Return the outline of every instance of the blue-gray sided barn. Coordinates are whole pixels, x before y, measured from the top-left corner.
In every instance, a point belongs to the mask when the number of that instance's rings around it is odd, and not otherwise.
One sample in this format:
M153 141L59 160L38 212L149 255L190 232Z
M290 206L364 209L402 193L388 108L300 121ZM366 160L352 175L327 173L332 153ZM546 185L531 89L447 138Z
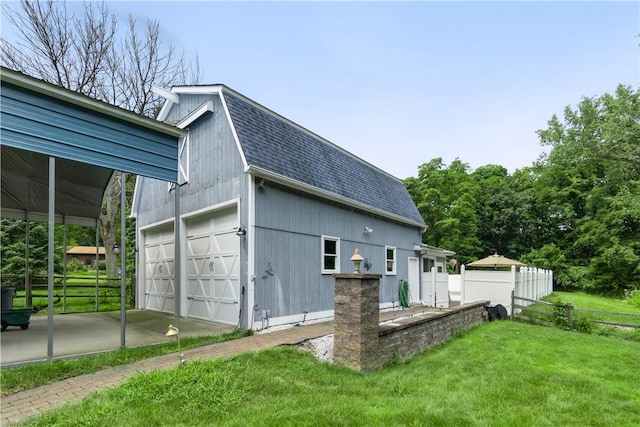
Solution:
M174 200L171 194L176 188L163 181L142 177L137 180L132 212L137 219L138 271L137 307L174 313L176 282L181 288L179 306L181 315L257 329L333 317L334 273L352 273L353 265L349 260L356 247L366 259L362 265L362 273L381 274L381 309L398 305L398 284L401 279L409 282L412 302L430 301L424 291L425 272L445 274L444 259L450 252L423 245L420 241L425 224L401 180L360 159L328 141L223 85L173 87L171 91L159 90L167 100L157 118L188 130L188 135L180 149L180 252L183 260L179 278L175 281Z

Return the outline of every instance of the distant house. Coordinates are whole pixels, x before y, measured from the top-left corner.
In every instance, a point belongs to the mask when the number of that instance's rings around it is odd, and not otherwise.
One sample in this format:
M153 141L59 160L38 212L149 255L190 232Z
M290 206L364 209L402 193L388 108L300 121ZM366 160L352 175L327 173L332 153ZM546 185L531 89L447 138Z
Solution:
M400 179L396 178L302 127L223 85L174 87L171 91L161 91L167 100L157 118L189 130L188 136L180 150L180 172L183 183L179 189L181 274L180 313L186 316L259 329L263 327L333 316L334 279L331 274L353 272L353 265L349 260L357 247L365 259L361 272L381 275L381 308L398 306L398 282L405 279L410 285L412 302L430 301L425 285L431 278L431 267L439 266L443 275L445 256L450 252L420 244L425 223ZM162 181L138 176L131 213L137 218L137 307L174 313L175 297L174 187Z
M68 249L66 253L68 258L73 258L77 259L81 261L87 265L94 265L96 260L96 253L99 261L105 259L105 247L85 246L76 246Z

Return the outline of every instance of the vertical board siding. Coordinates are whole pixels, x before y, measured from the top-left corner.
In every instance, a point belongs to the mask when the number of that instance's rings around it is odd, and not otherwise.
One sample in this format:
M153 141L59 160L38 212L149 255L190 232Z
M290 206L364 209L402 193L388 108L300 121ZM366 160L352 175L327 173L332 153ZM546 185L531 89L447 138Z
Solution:
M205 96L181 96L181 103L173 106L167 120L177 122L207 100L213 101L214 111L206 114L192 124L189 129L189 182L180 187L180 214L185 215L233 200L239 200L240 222L246 225L247 211L247 182L249 178L243 171L243 164L229 124L218 95ZM174 192L168 190L168 182L140 177L141 181L138 189L140 193L138 202L137 221L139 227L160 222L174 217ZM240 239L240 288L248 286L247 238L232 237ZM242 309L246 321L248 310L245 299Z
M362 273L381 274L381 303L398 301L398 281L408 279L408 257L417 255L412 244L420 244L421 232L417 227L405 226L350 208L306 196L267 182L263 186L258 185L256 191L256 301L261 309L270 309L272 317L333 309L334 281L332 275L321 275L321 235L340 238L340 267L342 273L353 272L353 263L349 260L356 248L373 264L369 272L362 269ZM396 246L397 274L386 276L385 271L385 246ZM274 275L263 279L263 271L269 263L272 267ZM374 232L367 234L363 233L365 227L373 228Z
M246 176L243 172L243 165L220 100L217 95L205 96L181 97L181 104L174 105L167 120L178 121L207 100L213 100L214 112L207 114L192 124L189 129L190 147L189 182L181 187L181 213L185 214L234 199L246 200ZM140 196L138 210L138 221L141 227L174 217L173 192L168 192L168 184L163 181L139 177L142 181L139 188Z
M363 273L381 274L380 289L381 303L398 302L398 281L408 279L408 257L418 256L413 246L421 243L421 231L419 227L400 224L372 214L280 186L257 177L255 187L255 224L249 231L253 236L255 258L254 303L258 310L269 310L271 318L334 310L334 277L329 274L321 274L321 235L340 238L340 273L353 272L353 263L349 260L356 247L374 266ZM189 183L181 187L181 208L183 215L234 199L240 200L240 223L248 227L247 194L249 176L244 173L243 164L230 127L218 96L183 96L180 103L173 107L167 119L176 122L207 100L213 100L214 112L203 116L192 125L190 130L190 160ZM173 217L173 194L168 191L166 182L142 178L138 220L140 227ZM248 286L248 238L240 238L241 286ZM385 275L385 246L396 247L396 275ZM255 314L255 321L261 317L245 302L245 319ZM372 228L372 233L364 233L365 226Z

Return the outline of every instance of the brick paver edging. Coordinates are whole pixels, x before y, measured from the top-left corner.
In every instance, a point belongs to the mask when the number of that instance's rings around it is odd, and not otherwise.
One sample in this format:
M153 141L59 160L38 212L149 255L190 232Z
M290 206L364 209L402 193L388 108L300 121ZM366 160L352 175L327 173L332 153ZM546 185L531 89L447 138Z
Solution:
M96 373L75 377L3 397L0 402L1 421L0 425L4 426L18 422L66 403L83 398L93 393L118 385L138 372L172 368L179 363L176 354L167 354L126 365L100 371ZM256 351L283 345L294 345L309 339L315 338L333 333L333 322L325 322L297 327L261 334L187 350L183 352L187 360L202 360L223 357L250 351Z

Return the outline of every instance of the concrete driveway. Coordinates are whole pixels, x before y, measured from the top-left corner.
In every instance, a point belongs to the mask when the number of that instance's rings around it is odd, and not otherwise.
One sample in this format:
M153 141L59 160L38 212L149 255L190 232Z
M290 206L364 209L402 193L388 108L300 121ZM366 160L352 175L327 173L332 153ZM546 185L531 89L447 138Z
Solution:
M73 314L60 314L54 316L53 358L62 358L91 353L120 349L120 312L109 312ZM37 315L32 315L29 328L22 331L20 327L10 326L0 336L0 363L3 367L38 361L47 360L47 312ZM132 347L169 341L165 334L169 325L175 323L175 317L171 314L140 310L128 310L125 331L126 347ZM193 319L180 318L180 337L199 336L211 336L233 331L234 326L220 324Z

